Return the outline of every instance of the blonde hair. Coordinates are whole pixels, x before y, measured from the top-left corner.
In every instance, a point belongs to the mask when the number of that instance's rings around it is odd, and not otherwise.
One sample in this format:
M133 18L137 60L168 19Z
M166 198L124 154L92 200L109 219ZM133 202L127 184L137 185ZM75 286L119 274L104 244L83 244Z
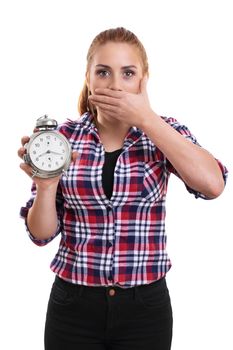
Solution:
M109 29L101 32L95 37L90 46L87 55L86 60L87 58L87 63L86 72L88 72L94 55L99 46L106 44L108 42L127 43L133 45L137 48L142 62L143 74L148 74L149 71L147 54L144 47L140 41L135 34L128 30L122 27L118 27L113 29ZM81 115L88 111L90 111L94 115L96 115L96 110L89 104L88 97L90 94L86 81L85 80L84 85L79 97L78 106L78 110Z

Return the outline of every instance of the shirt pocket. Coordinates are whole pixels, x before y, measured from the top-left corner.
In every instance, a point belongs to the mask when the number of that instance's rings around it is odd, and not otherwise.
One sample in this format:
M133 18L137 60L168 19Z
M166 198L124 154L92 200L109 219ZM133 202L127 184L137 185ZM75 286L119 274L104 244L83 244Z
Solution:
M166 193L167 189L167 179L168 181L167 173L165 170L164 162L161 160L156 160L154 161L145 163L144 166L144 176L143 180L141 196L146 200L150 202L157 202L162 200Z

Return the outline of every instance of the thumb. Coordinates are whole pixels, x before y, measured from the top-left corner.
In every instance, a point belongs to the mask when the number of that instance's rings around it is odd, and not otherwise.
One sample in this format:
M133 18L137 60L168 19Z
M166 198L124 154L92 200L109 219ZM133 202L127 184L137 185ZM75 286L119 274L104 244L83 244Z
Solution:
M72 159L71 157L72 162L75 162L78 156L78 152L76 151L75 150L72 154Z
M141 94L145 94L147 93L146 89L148 80L148 77L146 73L142 79L141 78L140 87L140 92Z

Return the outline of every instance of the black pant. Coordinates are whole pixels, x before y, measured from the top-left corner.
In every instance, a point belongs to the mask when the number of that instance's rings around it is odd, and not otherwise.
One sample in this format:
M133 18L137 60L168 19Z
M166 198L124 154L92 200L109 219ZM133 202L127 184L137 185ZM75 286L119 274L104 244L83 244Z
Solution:
M52 288L48 306L45 330L45 350L167 350L171 349L172 331L172 311L169 293L167 287L165 278L151 284L142 286L124 289L117 287L90 287L74 285L56 277Z

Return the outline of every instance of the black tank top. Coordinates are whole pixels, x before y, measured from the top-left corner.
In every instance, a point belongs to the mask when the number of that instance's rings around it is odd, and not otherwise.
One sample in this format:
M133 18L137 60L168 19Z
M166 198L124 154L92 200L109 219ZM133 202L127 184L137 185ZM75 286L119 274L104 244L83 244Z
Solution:
M123 149L119 149L111 152L105 152L105 161L103 166L102 177L102 183L105 194L106 195L108 199L110 199L112 195L114 179L114 171L117 160L122 150Z

